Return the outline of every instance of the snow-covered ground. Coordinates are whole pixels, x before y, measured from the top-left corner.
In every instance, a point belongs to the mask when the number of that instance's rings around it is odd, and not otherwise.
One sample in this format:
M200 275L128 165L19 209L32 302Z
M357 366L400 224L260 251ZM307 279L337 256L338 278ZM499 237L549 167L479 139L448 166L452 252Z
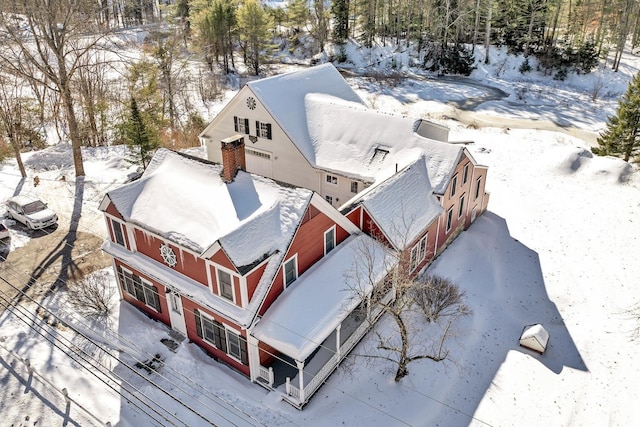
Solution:
M199 414L219 425L392 426L531 425L634 425L639 421L640 343L629 334L638 324L626 311L640 301L638 254L640 250L640 172L620 160L591 156L586 142L558 132L499 127L474 129L446 119L449 101L478 95L476 88L430 81L406 81L394 88L359 79L349 79L363 97L382 111L433 117L451 127L451 140L473 140L468 148L478 162L489 166L487 188L491 193L489 211L459 237L429 269L456 281L466 292L473 315L464 319L450 345L451 361L439 363L426 360L410 363L408 376L395 384L392 364L351 355L301 412L233 371L209 358L196 346L183 341L174 353L159 342L169 331L126 304L117 304L110 318L98 323L83 319L64 305L64 292L49 301L49 308L107 349L99 351L73 336L62 323L52 330L32 306L0 316L0 411L3 425L97 425L108 422L118 426L208 425ZM534 75L524 76L517 72L518 60L506 63L498 80L495 67L500 61L497 51L491 65L476 70L473 77L484 83L498 85L512 96L480 107L481 111L498 119L506 116L539 119L542 113L594 130L603 128L607 113L615 111L615 95L622 93L640 60L628 54L620 74L599 68L608 96L595 102L586 98L595 75L544 85ZM74 188L68 149L53 147L27 158L30 174L42 178L37 188L29 178L21 184L14 162L6 162L0 171L0 197L3 201L17 190L42 196L64 217L71 216ZM85 151L87 172L81 229L104 235L104 222L96 209L104 192L125 181L132 168L118 147ZM518 339L524 325L541 322L550 334L549 347L543 356L519 347ZM78 359L84 349L91 364L100 361L112 368L119 378L97 375L98 365L84 369L70 355ZM165 362L156 374L127 368L128 364L152 359L158 353ZM157 402L176 416L166 419L145 407L137 398ZM191 407L180 407L173 399L144 380L148 378ZM515 88L525 85L524 77L531 97L518 101ZM73 402L69 405L42 377L59 389L66 388ZM57 348L29 327L41 326L45 338L58 337ZM371 341L367 337L353 352L361 353ZM35 371L32 377L20 359L28 359ZM29 236L14 236L11 241L26 243ZM134 388L136 396L118 393ZM384 320L377 327L388 328L391 324ZM121 357L121 363L109 357L109 353Z

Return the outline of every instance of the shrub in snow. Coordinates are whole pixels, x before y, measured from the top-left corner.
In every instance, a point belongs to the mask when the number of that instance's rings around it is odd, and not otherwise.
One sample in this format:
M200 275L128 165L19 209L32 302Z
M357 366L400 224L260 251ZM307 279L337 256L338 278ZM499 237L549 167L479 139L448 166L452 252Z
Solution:
M433 275L418 279L415 286L411 289L412 297L415 303L423 313L428 322L433 322L442 316L465 316L471 314L472 310L464 303L464 299L465 293L459 289L457 285L450 280L442 277Z
M108 274L104 272L98 272L67 284L67 289L68 299L72 306L81 314L93 317L99 317L108 315L114 305L113 297L115 293L114 288L111 286Z

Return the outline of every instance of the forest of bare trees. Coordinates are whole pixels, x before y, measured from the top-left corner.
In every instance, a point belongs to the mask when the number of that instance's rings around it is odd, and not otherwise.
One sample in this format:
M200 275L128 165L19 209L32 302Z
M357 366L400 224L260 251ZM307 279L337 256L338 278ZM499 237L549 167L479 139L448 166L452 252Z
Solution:
M469 73L477 45L486 47L485 62L492 47L501 46L527 57L534 55L549 78L561 78L570 72L587 73L606 58L613 58L606 65L617 70L624 47L634 49L640 42L639 1L630 0L333 0L330 7L322 0L291 0L286 7L273 9L250 0L7 0L0 3L0 142L0 156L11 156L21 151L42 147L45 140L58 140L72 144L76 176L84 175L81 147L127 142L124 133L131 121L130 106L134 99L146 128L166 147L197 145L197 135L205 122L194 110L192 100L210 101L220 94L228 74L235 74L241 61L252 74L259 74L278 49L292 51L305 43L307 56L323 52L337 62L348 60L341 46L350 41L364 46L390 45L399 50L411 49L416 66L441 73ZM142 29L146 37L141 46L137 39L132 49L123 37L112 37L131 28Z

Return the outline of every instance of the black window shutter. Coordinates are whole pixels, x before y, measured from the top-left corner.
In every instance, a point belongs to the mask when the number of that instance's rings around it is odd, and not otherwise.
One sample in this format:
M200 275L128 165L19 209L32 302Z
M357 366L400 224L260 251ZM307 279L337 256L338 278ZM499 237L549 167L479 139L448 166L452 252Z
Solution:
M215 338L216 344L215 342L216 347L223 351L227 353L226 333L224 327L220 322L214 321Z
M238 130L238 117L236 116L234 116L234 128L237 133Z
M256 136L260 137L260 122L258 121L256 121Z
M247 343L246 339L240 336L239 338L240 344L240 348L241 362L245 365L249 364L248 363L247 344Z
M268 125L267 123L267 139L271 140L272 138L272 130L270 122Z
M249 119L247 118L244 119L245 129L245 134L249 134Z
M203 338L201 319L201 317L199 311L200 310L194 309L193 311L195 316L196 332L198 337Z

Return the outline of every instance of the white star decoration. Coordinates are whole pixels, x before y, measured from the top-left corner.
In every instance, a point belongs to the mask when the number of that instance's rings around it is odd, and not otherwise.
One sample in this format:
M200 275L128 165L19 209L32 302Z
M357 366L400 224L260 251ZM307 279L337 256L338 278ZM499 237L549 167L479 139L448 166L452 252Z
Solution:
M166 264L171 267L175 267L177 263L177 259L175 254L173 250L170 246L166 244L162 244L160 247L160 252L163 259Z

